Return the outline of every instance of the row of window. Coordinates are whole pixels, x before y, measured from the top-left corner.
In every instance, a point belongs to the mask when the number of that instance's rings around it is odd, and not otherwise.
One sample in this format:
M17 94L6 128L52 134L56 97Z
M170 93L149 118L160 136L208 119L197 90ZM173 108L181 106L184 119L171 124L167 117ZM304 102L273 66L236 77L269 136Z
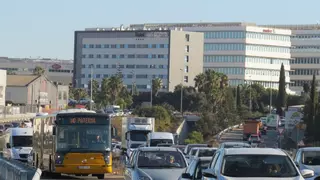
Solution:
M320 75L320 69L295 69L294 71L290 72L290 75L315 75L313 74L317 75Z
M290 53L290 48L283 47L279 47L262 45L249 45L237 43L238 44L228 43L214 43L216 44L210 43L206 43L204 46L204 51L245 51L243 50L250 51L254 51L269 52L286 53Z
M83 48L110 48L114 49L125 48L168 48L168 44L83 44Z
M320 46L296 46L292 49L320 49Z
M110 68L115 69L122 69L126 68L129 69L167 69L168 67L168 65L153 65L155 64L149 65L141 65L129 64L125 65L119 64L113 64L111 65L107 64L101 65L103 64L97 64L92 68L96 68L98 69L102 68L106 69ZM82 68L91 68L91 65L89 64L82 64Z
M296 59L290 62L293 64L319 64L320 62L320 58L318 57L310 57L308 58L294 58Z
M292 82L291 86L300 87L304 85L306 83L311 84L311 81L303 80L293 80L290 82Z
M247 81L236 79L231 79L230 81L229 79L229 84L230 86L234 86L246 84L256 84L254 83L260 84L264 87L267 88L271 88L275 89L278 88L278 84L277 82L273 82L257 81Z
M166 79L168 78L168 75L164 75L162 74L158 75L154 74L153 75L147 74L122 74L122 78L133 79L131 78L142 79L146 79L150 78L155 79L155 78ZM114 74L94 74L94 77L92 78L107 78L112 76ZM91 78L91 74L81 74L81 78Z
M288 65L290 64L290 60L280 59L275 59L265 58L255 57L237 56L226 56L218 55L220 56L210 55L205 55L204 58L204 62L223 62L242 63L247 62L251 63L268 64L281 64Z
M296 35L292 37L294 38L305 39L320 38L320 34L311 34L309 35Z
M73 73L73 70L59 69L49 69L49 72L56 72L69 73Z
M277 71L273 70L255 69L232 67L220 67L218 68L204 68L204 72L205 71L209 69L213 69L215 71L228 75L241 75L245 74L250 75L255 75L272 76L278 76L280 75L280 71L278 69ZM289 72L285 72L285 76L289 76Z
M204 32L204 38L207 39L242 39L246 38L259 39L270 40L283 41L290 42L290 35L282 35L270 34L254 32L236 31L215 31L213 32Z
M297 53L301 52L304 53L317 52L317 53L320 52L320 49L309 48L311 49L305 48L306 49L300 48L302 49L291 49L291 52Z
M84 54L83 53L82 58L91 58L89 59L95 58L100 59L102 58L107 59L111 58L112 59L135 59L133 58L142 59L168 59L168 55L166 54L119 54L121 55L113 54L112 55L106 54L95 54L97 55L91 54Z

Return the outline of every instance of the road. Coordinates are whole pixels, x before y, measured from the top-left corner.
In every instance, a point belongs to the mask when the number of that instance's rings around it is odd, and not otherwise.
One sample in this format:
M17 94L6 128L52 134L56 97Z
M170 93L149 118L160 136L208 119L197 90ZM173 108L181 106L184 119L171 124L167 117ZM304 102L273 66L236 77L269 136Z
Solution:
M78 177L72 176L63 175L60 177L55 177L48 175L49 176L41 177L41 180L48 180L57 179L62 180L75 179L79 179L92 180L97 179L97 177L87 176ZM106 174L105 176L105 180L109 179L112 180L122 180L124 179L120 176L116 175Z
M243 130L242 128L239 128L235 129L222 135L220 142L237 141L243 142L242 141L242 136ZM267 133L267 135L263 135L262 138L263 141L262 146L269 147L271 148L278 147L277 140L277 132L274 130L269 130Z

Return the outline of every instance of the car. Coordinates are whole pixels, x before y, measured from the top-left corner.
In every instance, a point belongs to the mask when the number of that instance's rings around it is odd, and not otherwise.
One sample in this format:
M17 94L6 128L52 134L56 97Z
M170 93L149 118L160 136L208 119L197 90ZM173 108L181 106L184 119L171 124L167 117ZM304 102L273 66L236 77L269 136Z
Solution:
M197 158L200 157L212 157L216 151L218 149L216 148L198 148L198 149L195 155L193 156Z
M306 148L302 148L298 149L295 155L294 160L295 163L300 170L307 169L313 170L315 173L315 177L311 178L314 179L320 178L320 167L319 169L320 163L320 147L304 147Z
M202 178L202 170L207 169L210 162L212 158L212 156L210 157L198 157L192 160L192 161L184 173L183 172L179 179L180 180L198 180Z
M156 145L159 147L171 147L172 145L173 144L161 143Z
M254 134L250 135L250 136L248 140L248 143L252 146L258 146L262 141L259 135L255 134Z
M173 147L177 148L182 152L184 152L184 148L185 150L186 145L174 145L170 146Z
M243 142L223 142L225 143L221 143L219 146L219 150L221 148L251 148L251 145L247 143Z
M6 124L4 125L5 129L12 128L14 126L11 124Z
M140 147L134 151L131 156L125 167L124 174L124 179L129 180L153 180L151 179L161 180L178 179L181 175L186 170L187 166L187 162L182 152L176 148L170 147Z
M12 122L12 126L15 127L19 127L21 123L17 122Z
M188 155L190 151L193 147L209 147L209 145L207 144L188 144L185 148L183 153L186 155Z
M280 180L304 180L304 178L309 178L314 176L314 171L310 170L303 170L300 172L293 162L289 155L281 149L269 148L253 148L248 151L248 148L230 148L228 149L221 149L217 150L209 165L208 169L203 170L203 175L204 179L208 180L225 179L231 180L235 179L257 179Z
M199 147L193 147L189 152L189 154L185 155L185 156L187 160L188 164L190 163L197 152Z

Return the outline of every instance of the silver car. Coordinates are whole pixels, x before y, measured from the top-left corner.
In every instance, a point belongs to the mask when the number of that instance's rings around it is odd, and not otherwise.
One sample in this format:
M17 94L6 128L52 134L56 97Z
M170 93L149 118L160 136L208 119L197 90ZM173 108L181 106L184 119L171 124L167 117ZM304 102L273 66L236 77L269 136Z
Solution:
M210 164L208 169L202 171L202 178L206 180L245 180L249 179L254 180L262 179L275 180L304 180L304 178L309 178L314 176L314 171L310 170L303 170L300 172L286 152L282 151L281 149L265 148L232 148L226 149L222 148L217 151L216 152Z
M314 171L315 172L315 176L311 178L305 178L308 179L313 180L317 178L320 178L320 147L307 147L305 148L300 148L297 152L294 159L295 163L300 170L309 169Z
M131 156L129 162L127 162L126 167L124 173L124 179L127 180L154 180L152 179L159 180L174 180L179 178L181 174L185 171L187 167L187 163L185 158L181 151L176 148L170 147L139 147Z
M219 149L222 148L251 148L251 145L247 143L243 142L223 142L225 143L221 143L219 147Z

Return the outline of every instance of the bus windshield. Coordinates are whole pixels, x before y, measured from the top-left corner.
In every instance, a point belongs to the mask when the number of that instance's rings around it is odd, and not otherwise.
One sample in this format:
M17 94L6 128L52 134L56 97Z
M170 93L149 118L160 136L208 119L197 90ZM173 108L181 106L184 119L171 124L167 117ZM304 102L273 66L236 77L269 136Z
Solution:
M109 129L109 125L58 125L57 128L57 142L56 146L57 151L80 152L88 150L104 151L107 149L111 149L110 136Z

